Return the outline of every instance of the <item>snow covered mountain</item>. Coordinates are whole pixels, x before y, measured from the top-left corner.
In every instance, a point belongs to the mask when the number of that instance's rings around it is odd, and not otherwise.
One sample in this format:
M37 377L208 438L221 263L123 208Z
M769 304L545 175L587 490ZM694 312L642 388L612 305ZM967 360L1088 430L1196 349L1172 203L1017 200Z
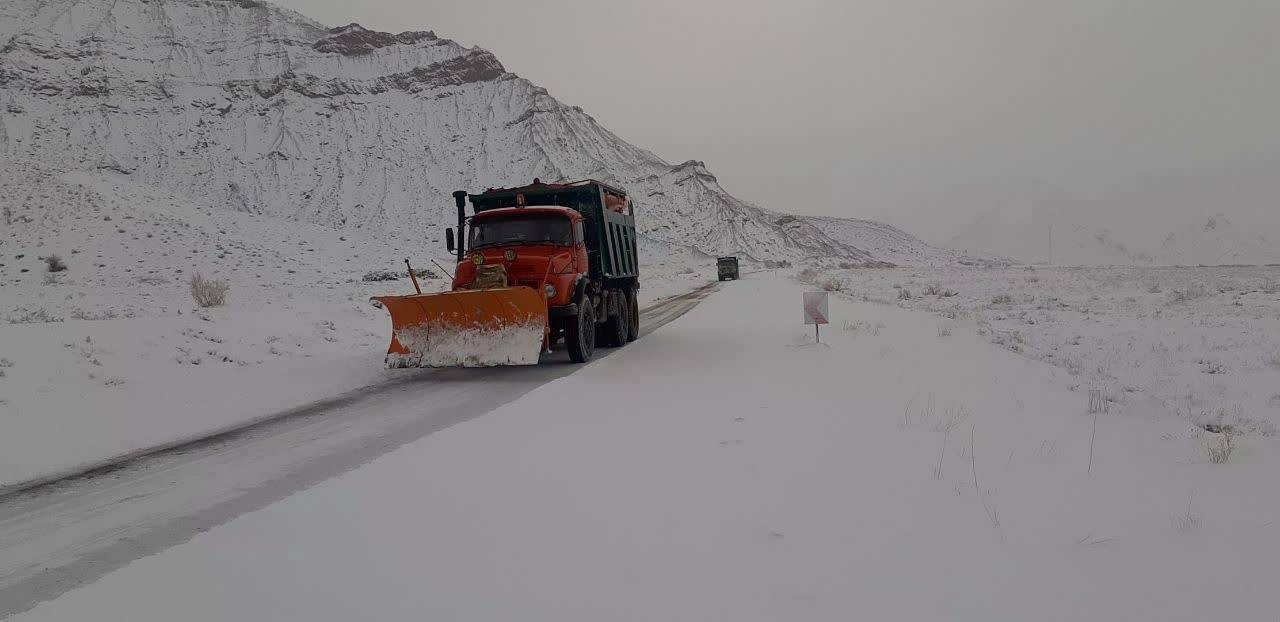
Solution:
M1164 264L1189 265L1260 264L1280 262L1280 250L1262 235L1248 231L1228 220L1224 214L1218 213L1202 223L1185 225L1168 234L1163 240L1155 255L1157 262Z
M369 31L355 24L329 29L301 15L255 0L0 0L0 154L54 171L96 169L126 175L129 182L239 210L346 230L424 234L434 241L451 217L450 191L525 183L536 177L549 182L595 177L627 187L636 199L641 234L659 247L687 247L709 255L735 253L759 260L835 259L865 264L960 261L962 253L934 248L892 227L872 222L790 216L751 205L728 194L700 161L671 164L609 132L578 107L563 104L536 85L509 72L488 50L465 47L427 31L392 34Z
M975 252L985 251L1011 257L1026 263L1049 262L1064 265L1122 265L1151 263L1149 256L1128 246L1106 227L1084 221L1092 220L1076 211L1055 208L1025 209L1020 204L1009 204L986 211L961 228L954 234L942 240L944 246Z
M1078 212L1046 210L1021 210L1010 207L989 210L942 243L946 246L974 252L985 251L997 253L1030 263L1049 262L1061 265L1205 265L1244 264L1257 265L1280 262L1280 250L1264 236L1234 223L1221 213L1200 221L1177 226L1161 238L1159 244L1132 242L1098 222L1105 222L1105 216Z

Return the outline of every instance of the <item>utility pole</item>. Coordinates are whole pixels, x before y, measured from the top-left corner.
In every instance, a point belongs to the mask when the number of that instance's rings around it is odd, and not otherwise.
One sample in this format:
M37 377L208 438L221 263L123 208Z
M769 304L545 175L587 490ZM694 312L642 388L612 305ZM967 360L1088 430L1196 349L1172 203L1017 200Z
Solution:
M1053 264L1053 227L1051 223L1048 227L1048 264L1051 265Z

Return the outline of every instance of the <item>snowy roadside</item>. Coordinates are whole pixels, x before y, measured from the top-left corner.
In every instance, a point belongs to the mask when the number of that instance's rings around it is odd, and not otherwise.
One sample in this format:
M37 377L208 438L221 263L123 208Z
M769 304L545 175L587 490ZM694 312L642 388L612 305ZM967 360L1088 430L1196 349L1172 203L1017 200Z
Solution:
M177 200L109 174L58 174L14 165L0 174L0 191L21 199L35 217L15 221L0 249L0 488L70 471L143 449L215 432L420 371L383 369L390 328L385 311L369 306L369 295L412 292L408 279L365 282L367 273L404 271L402 257L414 257L415 269L434 273L422 279L424 290L443 290L449 281L429 259L448 263L440 243L406 237L334 230ZM663 256L643 257L642 305L689 291L715 278L713 259L664 249ZM199 308L188 291L188 277L195 272L230 285L226 306ZM57 253L68 268L49 273L44 257Z
M542 387L489 415L449 428L346 474L145 559L17 617L22 620L109 619L411 619L636 620L921 619L1258 619L1276 609L1271 579L1280 574L1280 498L1267 494L1280 470L1274 438L1242 437L1225 464L1211 464L1208 452L1221 438L1177 420L1087 415L1087 403L1065 371L992 346L974 332L940 333L935 315L833 298L832 320L819 347L799 320L799 286L774 276L754 275L728 286L684 316L617 354Z
M1095 409L1151 417L1172 417L1200 424L1228 426L1240 434L1272 436L1280 429L1280 266L1251 267L1024 267L1000 269L950 268L906 268L887 270L835 270L806 275L806 279L852 299L932 312L938 316L937 332L974 331L993 343L1033 359L1056 365L1073 375L1075 389L1083 395L1092 394Z

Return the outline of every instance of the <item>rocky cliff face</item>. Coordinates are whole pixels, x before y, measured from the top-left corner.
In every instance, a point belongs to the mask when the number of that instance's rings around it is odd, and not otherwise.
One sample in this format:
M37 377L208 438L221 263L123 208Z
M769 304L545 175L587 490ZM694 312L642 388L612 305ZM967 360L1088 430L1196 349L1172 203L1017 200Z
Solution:
M563 104L536 85L509 72L487 50L465 47L428 31L393 34L369 31L355 24L329 29L300 15L256 0L0 0L0 154L58 170L111 169L166 192L210 198L234 210L279 216L336 228L415 230L432 236L451 219L450 191L525 183L537 176L545 181L596 178L619 184L633 193L644 238L714 254L735 253L762 260L795 260L818 257L871 264L956 261L958 254L932 248L896 229L878 223L792 216L756 207L729 195L700 161L671 164L609 132L579 108Z

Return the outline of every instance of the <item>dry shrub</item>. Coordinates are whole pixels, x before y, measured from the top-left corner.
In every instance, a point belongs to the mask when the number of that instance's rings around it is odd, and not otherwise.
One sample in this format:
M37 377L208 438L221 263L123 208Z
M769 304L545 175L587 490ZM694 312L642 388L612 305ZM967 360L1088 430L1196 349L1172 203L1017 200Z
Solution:
M59 255L53 254L44 258L46 265L47 272L52 273L64 272L68 269L67 265Z
M824 280L818 285L824 290L829 292L833 291L837 292L844 291L847 287L847 283L845 280L836 278L829 278Z
M225 281L213 280L207 280L200 273L196 273L191 276L190 285L191 295L197 304L202 307L208 307L221 306L225 303L226 295L230 287Z
M1221 433L1214 435L1217 438L1208 442L1206 446L1209 461L1214 464L1225 464L1229 459L1234 447L1232 433L1228 430L1224 429Z

